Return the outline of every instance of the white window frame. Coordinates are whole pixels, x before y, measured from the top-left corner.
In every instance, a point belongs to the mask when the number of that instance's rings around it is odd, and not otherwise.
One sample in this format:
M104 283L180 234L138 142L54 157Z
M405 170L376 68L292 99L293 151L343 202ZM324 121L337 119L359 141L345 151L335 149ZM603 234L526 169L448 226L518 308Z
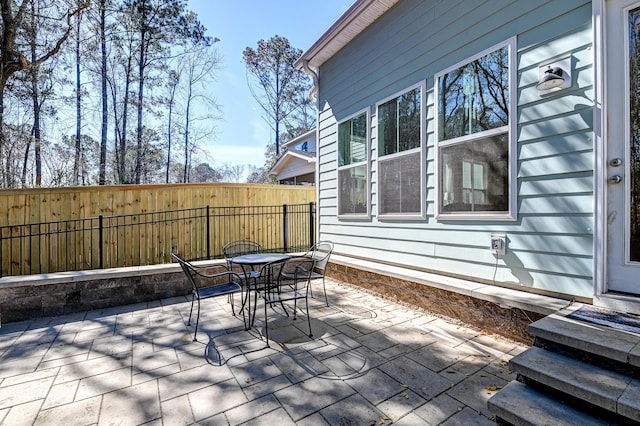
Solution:
M377 177L376 181L377 189L377 197L378 219L383 220L426 220L426 160L425 151L426 115L426 80L406 88L392 95L387 97L376 103L376 128L375 147L376 157L378 161L377 166ZM420 127L419 131L420 143L420 147L385 155L380 156L379 143L377 132L380 126L379 119L379 106L393 99L396 99L402 95L415 89L419 89L420 93ZM420 211L415 213L380 213L381 197L383 196L382 191L380 168L380 160L392 159L413 154L419 153L420 159Z
M337 215L339 219L369 219L371 216L371 158L370 150L371 132L371 108L367 107L349 116L337 123L336 128L337 154L337 172L336 176L337 188ZM342 166L339 165L340 148L339 133L340 125L361 115L365 113L366 127L365 154L365 161L363 161ZM340 171L362 166L365 165L366 171L366 213L350 213L340 214L341 198L341 192Z
M497 44L434 75L435 145L435 171L436 179L435 208L436 220L476 220L513 221L517 219L517 104L517 37L514 36L501 43ZM440 149L454 145L468 143L473 140L498 134L503 134L504 125L501 129L493 129L443 141L439 141L439 77L455 70L505 46L508 47L509 63L508 87L509 93L509 121L507 129L509 151L508 160L508 180L509 188L508 211L500 212L460 212L442 213L441 208L441 191L443 187L443 179L440 161L441 154Z

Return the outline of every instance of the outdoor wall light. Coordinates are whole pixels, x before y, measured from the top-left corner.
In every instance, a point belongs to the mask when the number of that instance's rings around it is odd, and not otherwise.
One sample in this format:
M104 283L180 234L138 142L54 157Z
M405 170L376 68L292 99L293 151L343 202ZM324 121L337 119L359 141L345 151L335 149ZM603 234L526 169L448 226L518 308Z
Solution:
M563 72L560 67L556 67L552 68L549 66L545 72L542 78L536 86L537 90L543 91L559 87L564 84Z
M569 87L571 86L571 77L570 72L571 62L570 57L567 57L552 63L539 66L539 79L536 88L539 91L545 93L550 91L554 91Z

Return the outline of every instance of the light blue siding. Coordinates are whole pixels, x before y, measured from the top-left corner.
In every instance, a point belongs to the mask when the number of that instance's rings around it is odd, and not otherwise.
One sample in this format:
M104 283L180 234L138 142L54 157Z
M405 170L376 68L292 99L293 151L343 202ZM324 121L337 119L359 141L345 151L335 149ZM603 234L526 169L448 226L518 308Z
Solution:
M485 282L588 297L593 293L593 83L591 3L583 0L539 1L455 1L403 0L320 67L318 163L319 221L320 238L334 240L337 252ZM517 181L517 221L436 220L434 202L436 189L433 75L514 36L517 40L517 94L517 110L510 113L517 122L517 162L514 166ZM426 219L379 221L377 207L378 175L375 107L372 111L370 151L371 219L343 220L337 218L337 122L423 81L427 84L423 97L426 115L424 156L426 163ZM557 94L542 95L535 89L539 64L571 54L572 66L572 87ZM491 232L507 233L507 255L497 261L488 248Z

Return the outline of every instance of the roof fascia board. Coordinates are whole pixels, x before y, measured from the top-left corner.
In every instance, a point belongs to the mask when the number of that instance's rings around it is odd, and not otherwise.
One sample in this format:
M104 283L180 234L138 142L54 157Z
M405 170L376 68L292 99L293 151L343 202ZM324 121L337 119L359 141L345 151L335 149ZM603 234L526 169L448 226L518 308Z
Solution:
M356 0L331 26L295 63L295 67L300 70L303 70L305 61L312 67L317 69L336 52L339 50L363 31L384 13L396 4L400 0ZM328 49L330 44L332 44L331 49ZM328 50L334 50L333 54Z

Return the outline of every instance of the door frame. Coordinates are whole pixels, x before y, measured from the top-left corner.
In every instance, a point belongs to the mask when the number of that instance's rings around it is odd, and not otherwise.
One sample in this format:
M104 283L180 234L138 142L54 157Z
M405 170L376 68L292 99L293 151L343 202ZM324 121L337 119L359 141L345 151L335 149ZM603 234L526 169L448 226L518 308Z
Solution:
M594 108L594 222L593 273L594 292L593 305L640 314L640 297L608 293L607 284L607 199L608 182L606 132L607 126L605 97L606 79L605 51L605 26L606 0L592 0L593 55L594 73L594 91L595 97Z

